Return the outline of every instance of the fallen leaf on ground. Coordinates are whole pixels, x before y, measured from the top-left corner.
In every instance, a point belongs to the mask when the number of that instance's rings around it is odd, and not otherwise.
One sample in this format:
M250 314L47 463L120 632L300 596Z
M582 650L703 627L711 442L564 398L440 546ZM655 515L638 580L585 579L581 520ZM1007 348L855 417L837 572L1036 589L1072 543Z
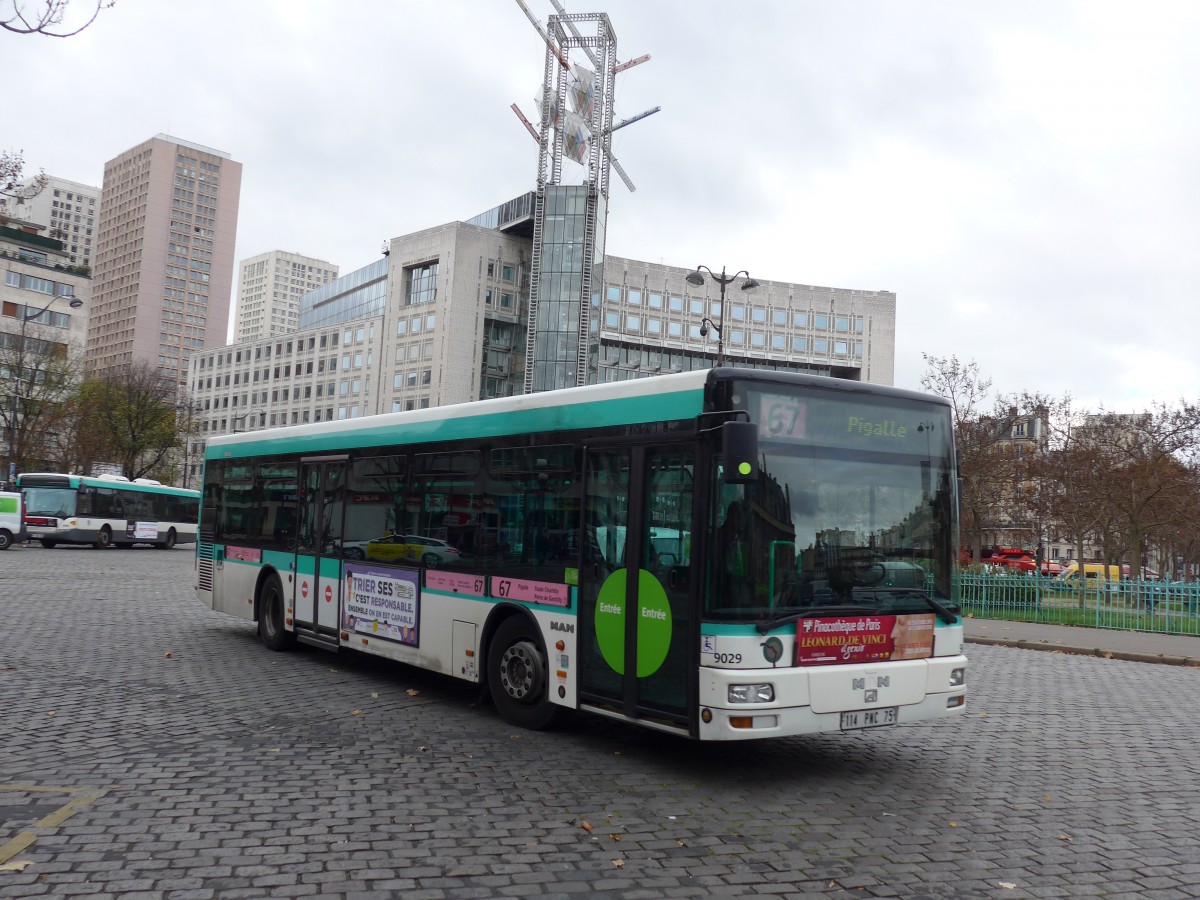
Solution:
M621 836L618 834L612 833L614 834L610 834L610 836L613 841L618 841L618 843L621 839Z
M623 867L624 863L623 859L614 859L612 862L615 867L619 868Z
M1016 889L1016 884L1011 882L998 882L999 886L1006 889Z
M20 872L33 863L31 861L23 860L8 862L9 863L0 864L0 871L11 871Z
M581 827L586 831L590 833L593 829L593 827L587 820L581 820Z
M421 692L417 689L407 689L406 693L408 696L413 697L418 696Z
M1073 842L1073 838L1065 834L1061 834L1057 837L1060 841Z
M351 714L356 716L362 714L362 710L360 709L355 709L354 711L353 709Z

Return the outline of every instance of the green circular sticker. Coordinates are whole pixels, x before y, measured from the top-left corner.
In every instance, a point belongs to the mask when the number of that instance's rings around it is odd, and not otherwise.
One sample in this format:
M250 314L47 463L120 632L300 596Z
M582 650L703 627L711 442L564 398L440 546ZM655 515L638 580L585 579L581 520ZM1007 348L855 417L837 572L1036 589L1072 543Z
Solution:
M748 462L742 461L738 466L739 473L744 476L750 474L752 470L752 465Z
M638 571L637 666L637 677L646 677L657 671L665 660L670 648L672 633L672 616L665 589L653 574L644 569ZM597 640L603 657L612 670L620 675L624 674L627 569L620 569L610 575L600 588L595 611L595 628Z

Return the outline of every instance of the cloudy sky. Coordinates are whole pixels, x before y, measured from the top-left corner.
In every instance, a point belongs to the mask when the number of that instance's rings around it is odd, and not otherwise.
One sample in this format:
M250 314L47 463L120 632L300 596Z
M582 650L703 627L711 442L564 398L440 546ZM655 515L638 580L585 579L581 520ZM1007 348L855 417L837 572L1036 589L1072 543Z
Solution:
M650 53L652 60L617 76L617 118L660 105L662 112L614 134L614 152L638 188L631 194L614 176L607 252L680 266L744 269L763 279L896 292L898 300L896 385L917 388L927 354L977 362L999 391L1038 390L1115 410L1139 409L1152 401L1199 400L1200 184L1200 4L1185 0L906 0L781 0L735 3L706 0L567 0L568 11L609 13L622 60ZM509 108L516 101L532 119L544 46L515 0L121 0L82 35L65 40L0 34L0 51L11 87L0 147L24 151L29 168L99 186L105 161L160 132L226 151L244 165L237 258L282 248L333 261L345 273L375 260L384 239L471 216L535 186L536 145ZM554 11L549 0L526 0L540 22Z

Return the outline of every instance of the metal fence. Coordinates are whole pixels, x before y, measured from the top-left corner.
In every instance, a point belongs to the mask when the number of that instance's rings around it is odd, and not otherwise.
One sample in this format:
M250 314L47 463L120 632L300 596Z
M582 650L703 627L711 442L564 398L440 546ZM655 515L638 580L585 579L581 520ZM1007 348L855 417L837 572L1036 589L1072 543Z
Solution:
M1175 584L1127 581L1115 582L1090 580L1082 586L1036 575L997 573L988 574L959 571L958 579L963 614L985 618L1200 636L1200 584Z

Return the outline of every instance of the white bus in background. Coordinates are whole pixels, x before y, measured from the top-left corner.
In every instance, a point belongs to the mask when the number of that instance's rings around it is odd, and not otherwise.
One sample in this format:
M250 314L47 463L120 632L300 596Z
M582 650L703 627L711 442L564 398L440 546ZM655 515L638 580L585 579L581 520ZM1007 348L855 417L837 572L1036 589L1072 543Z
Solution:
M24 497L24 521L28 538L39 541L46 549L62 544L89 544L98 548L149 543L160 549L170 549L178 543L196 543L200 495L199 491L167 486L150 479L130 480L122 476L106 475L91 477L53 473L23 473L17 479L18 489Z

